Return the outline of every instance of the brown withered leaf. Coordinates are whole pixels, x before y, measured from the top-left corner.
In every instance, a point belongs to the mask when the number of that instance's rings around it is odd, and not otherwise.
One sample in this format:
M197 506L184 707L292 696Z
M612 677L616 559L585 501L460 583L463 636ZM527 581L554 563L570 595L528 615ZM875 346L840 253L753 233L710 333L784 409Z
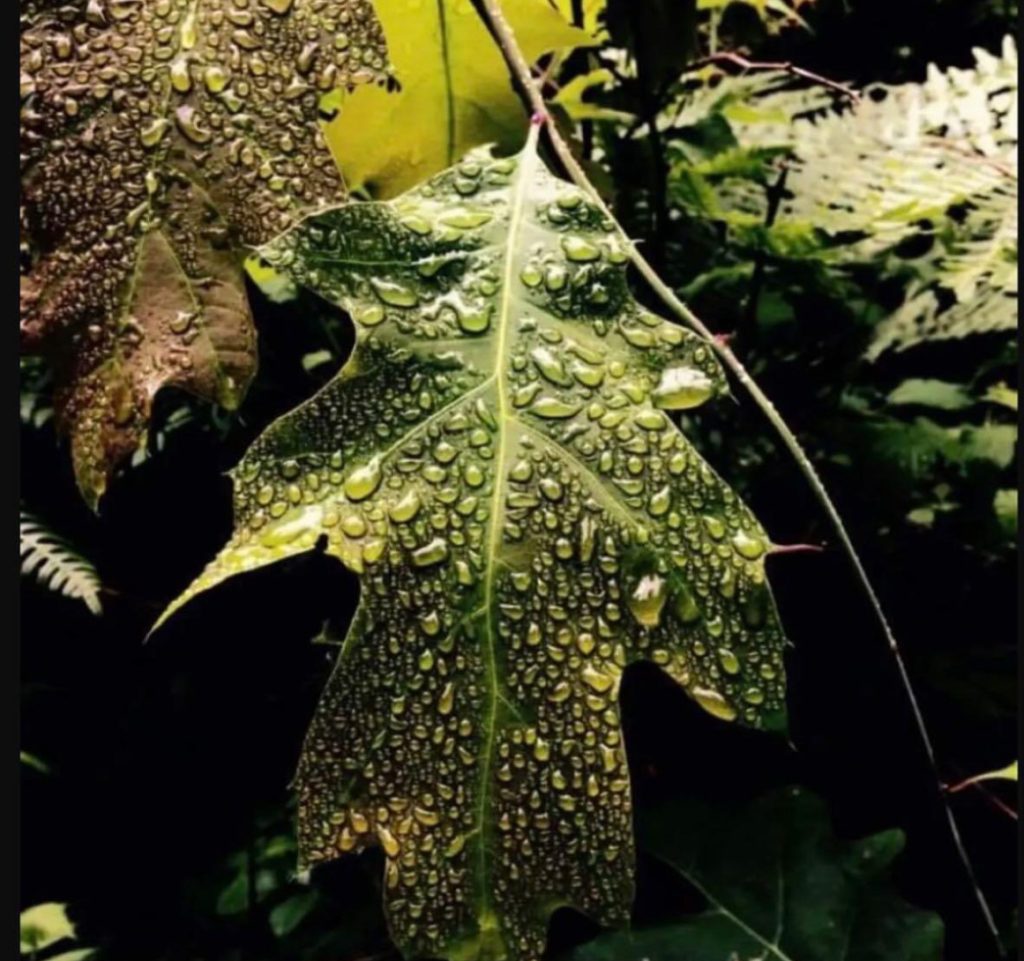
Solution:
M384 34L367 0L25 0L21 4L22 330L24 349L48 354L57 371L56 410L71 439L76 476L85 498L95 507L114 466L143 439L155 393L171 384L230 408L237 406L255 370L255 336L244 291L240 249L279 234L300 214L343 197L343 184L322 139L317 116L322 96L337 87L388 79Z

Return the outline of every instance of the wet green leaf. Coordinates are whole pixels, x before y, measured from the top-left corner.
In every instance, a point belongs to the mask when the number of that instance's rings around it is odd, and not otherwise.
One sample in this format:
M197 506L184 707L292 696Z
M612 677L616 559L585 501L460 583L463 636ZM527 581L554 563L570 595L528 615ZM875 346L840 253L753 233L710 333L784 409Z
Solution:
M20 917L20 941L22 954L34 952L48 947L64 939L74 939L76 929L67 917L65 904L51 902L37 905L22 911Z
M640 820L639 842L670 865L708 902L703 912L663 926L603 936L573 953L573 961L722 961L733 958L758 958L791 961L938 961L942 957L943 925L937 916L905 904L884 875L905 844L902 833L893 829L852 843L834 838L824 803L796 788L755 801L747 810L733 811L682 801Z
M612 83L613 77L611 71L601 68L577 75L564 84L548 102L562 107L573 121L611 121L629 123L634 119L633 115L627 112L610 108L585 98L589 93L601 90Z
M317 902L317 896L315 892L308 891L295 895L275 906L269 913L269 924L275 935L279 938L285 937L301 924L314 908Z
M993 501L993 508L1000 523L1007 536L1012 540L1016 539L1018 528L1018 491L1014 489L1001 489L995 493Z
M1005 383L999 383L990 387L985 394L983 399L1010 409L1016 412L1018 409L1018 391L1010 387Z
M1017 437L1017 426L1009 424L960 425L953 427L944 427L925 417L917 417L911 422L882 418L864 425L864 435L870 439L873 456L897 464L912 478L923 478L940 463L964 468L976 462L988 462L1000 468L1006 468L1012 463Z
M227 0L98 0L67 4L22 2L21 65L22 248L21 325L26 348L49 355L58 373L55 407L71 441L76 473L83 494L94 506L106 488L110 472L144 440L154 396L163 386L175 385L231 409L237 407L255 370L255 339L243 286L240 246L265 241L292 223L301 211L340 199L343 186L318 129L319 98L334 86L384 78L387 65L382 32L368 0L334 0L330 17L315 0L260 0L244 10Z
M250 903L249 882L248 875L243 864L242 868L237 873L227 887L225 887L218 898L216 908L217 913L223 915L230 915L239 913L247 909Z
M641 308L626 285L626 243L581 191L552 176L536 154L536 127L524 152L502 160L482 150L393 202L346 205L317 215L262 250L268 262L347 310L357 325L356 351L333 383L264 433L234 471L236 530L229 544L174 606L232 576L322 545L361 577L361 601L307 738L298 774L300 865L305 868L378 843L386 855L386 906L395 941L409 955L534 960L542 952L549 913L559 904L573 904L606 924L628 918L633 874L630 787L616 700L624 667L641 658L657 663L714 716L758 727L779 727L784 720L783 639L763 570L769 540L752 514L695 451L670 417L673 410L695 408L724 391L723 375L705 342Z

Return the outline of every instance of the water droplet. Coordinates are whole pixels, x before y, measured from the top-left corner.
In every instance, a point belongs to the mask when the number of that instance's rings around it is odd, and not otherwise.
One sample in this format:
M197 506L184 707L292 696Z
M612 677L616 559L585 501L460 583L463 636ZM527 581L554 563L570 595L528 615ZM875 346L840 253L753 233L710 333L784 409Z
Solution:
M538 416L547 419L565 419L573 416L580 411L581 405L577 404L568 404L558 398L549 396L542 396L532 403L529 410Z
M448 544L445 539L438 537L412 552L412 563L418 567L425 567L437 564L445 560L449 554Z
M720 719L727 721L734 720L737 715L736 711L719 692L709 688L699 687L693 687L689 691L695 701L707 712Z
M569 369L571 374L580 383L588 387L596 387L600 385L604 378L604 369L600 367L594 367L578 361L571 364Z
M661 517L667 513L671 505L671 491L667 484L656 492L651 498L648 505L648 512L655 517Z
M441 223L461 229L472 229L487 223L493 219L493 213L477 208L457 207L448 211L439 218ZM477 189L477 185L473 184L472 193Z
M440 823L440 817L436 812L421 806L413 806L413 817L422 825L429 827L435 826Z
M582 672L582 678L586 684L599 693L604 693L612 689L616 680L613 675L599 671L591 665L587 663Z
M467 587L472 585L475 579L469 564L463 560L456 560L455 565L457 580L460 585Z
M520 275L520 279L523 284L529 288L536 288L541 284L543 277L539 269L534 264L528 264L522 268Z
M538 370L545 378L556 385L568 387L572 385L572 380L565 371L560 360L546 347L537 347L531 351L530 356Z
M201 145L208 143L213 139L211 132L200 125L200 115L190 104L184 104L176 108L174 115L177 125L182 134L192 142Z
M709 535L716 540L720 540L725 534L726 530L726 526L723 520L716 516L708 514L703 516L702 520Z
M182 56L175 59L171 65L170 72L171 86L178 92L184 94L189 92L192 87L192 79L187 57Z
M766 546L763 540L759 537L741 529L732 538L732 543L735 550L743 557L749 560L756 560L765 552Z
M361 555L363 561L367 564L373 564L380 560L388 543L382 538L371 538L364 542Z
M563 496L563 489L561 484L553 478L547 477L543 477L539 483L540 490L545 497L551 501L559 501Z
M383 308L378 305L371 305L354 309L352 313L353 319L362 326L371 327L378 325L385 319L385 313Z
M369 823L367 819L361 812L353 811L350 815L352 830L358 834L365 834L369 829Z
M429 235L432 229L431 224L428 220L418 215L409 213L404 215L399 219L402 226L421 236ZM434 272L444 261L437 261L436 266L433 262L430 267L434 267ZM431 276L428 272L427 276Z
M599 248L589 241L582 237L571 235L562 238L561 244L566 257L571 261L578 262L587 262L596 261L601 258L601 252Z
M409 489L400 500L393 504L389 511L390 517L397 523L406 523L414 518L421 508L421 501L416 489Z
M376 832L381 846L387 856L391 858L397 857L400 852L400 846L397 840L385 826L377 825Z
M229 74L219 65L213 64L206 67L203 76L203 82L209 92L215 94L221 93L227 86L229 82Z
M657 432L665 429L666 425L665 417L659 411L648 409L638 412L634 419L637 425L646 430Z
M470 487L475 488L482 486L486 478L484 473L480 466L474 463L467 463L463 470L463 477L465 481Z
M284 546L294 543L304 533L319 530L320 513L320 507L308 506L294 517L281 523L270 526L260 537L260 543L264 546L270 548Z
M187 311L180 310L173 319L169 322L169 326L172 332L176 334L184 334L189 328L197 315L195 311Z
M490 323L491 309L489 305L484 304L478 307L465 306L457 312L459 326L467 333L480 333L488 329Z
M342 520L341 525L342 529L347 536L354 538L359 538L365 535L367 528L366 524L362 517L357 514L349 514Z
M196 11L194 6L186 16L182 23L180 30L180 44L182 49L187 51L193 49L198 41L198 33L196 21Z
M161 140L166 133L170 126L170 122L163 118L158 118L141 130L140 135L140 139L144 147L150 149L156 146Z
M557 265L551 265L546 269L544 277L544 282L546 289L552 292L556 292L561 290L565 287L568 280L568 274L564 267Z
M652 395L655 405L664 409L675 410L689 409L699 406L709 399L714 391L714 381L703 371L695 367L682 366L668 368L662 371L659 382Z
M571 694L571 686L564 680L559 682L548 692L547 699L553 703L559 703L568 699Z
M393 281L377 278L371 278L371 284L381 300L392 306L407 308L418 304L419 298L415 291L403 285Z
M719 661L724 671L730 675L734 675L739 673L741 666L738 658L735 653L730 648L719 648L718 653Z
M657 626L660 622L661 612L667 598L665 579L655 574L645 574L638 582L627 598L627 604L631 613L640 625L648 628Z
M633 346L643 349L647 349L655 346L656 342L653 334L647 329L632 327L621 327L621 332L626 341Z
M366 464L357 468L350 473L344 484L344 493L349 500L358 502L367 498L375 492L381 481L382 476L379 459L375 458Z
M451 713L454 705L454 698L455 690L453 682L448 682L444 687L438 699L437 706L438 712L442 715L447 715Z
M529 461L521 458L511 469L508 476L513 480L521 482L526 482L533 476L533 468Z

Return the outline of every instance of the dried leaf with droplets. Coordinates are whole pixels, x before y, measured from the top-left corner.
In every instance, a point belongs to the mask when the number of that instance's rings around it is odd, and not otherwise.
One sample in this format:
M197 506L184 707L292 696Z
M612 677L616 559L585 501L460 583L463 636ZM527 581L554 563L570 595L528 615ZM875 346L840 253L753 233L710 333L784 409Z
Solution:
M583 193L551 175L536 154L536 127L522 154L499 160L483 150L391 202L346 205L312 217L262 250L268 264L348 311L359 329L354 354L333 383L266 431L234 471L236 530L232 540L172 609L227 578L321 545L361 577L361 600L306 740L298 774L300 855L303 869L377 843L384 849L386 908L396 943L411 957L538 959L551 911L571 904L603 923L623 922L630 912L634 868L630 789L617 697L624 667L638 659L656 662L718 719L776 728L784 721L783 639L765 577L766 535L750 512L690 445L668 412L696 407L725 390L721 371L705 342L641 308L627 288L625 240Z
M111 469L143 439L153 397L162 386L178 386L230 408L237 406L254 372L255 337L244 292L238 247L265 241L294 222L299 213L342 198L342 184L318 129L318 102L332 88L386 78L384 39L369 0L337 0L328 5L309 0L88 0L66 3L36 1L21 7L22 334L26 348L49 354L58 372L57 413L70 436L79 486L93 506L104 492Z

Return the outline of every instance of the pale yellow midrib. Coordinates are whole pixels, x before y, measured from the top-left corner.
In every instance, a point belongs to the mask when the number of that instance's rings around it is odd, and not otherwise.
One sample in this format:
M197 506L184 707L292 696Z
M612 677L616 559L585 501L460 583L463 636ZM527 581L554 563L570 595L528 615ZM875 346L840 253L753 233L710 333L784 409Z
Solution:
M531 124L529 136L522 152L511 202L507 243L502 275L502 296L497 318L498 342L496 347L494 379L498 406L498 444L494 464L491 516L487 540L488 559L485 577L485 596L483 606L486 626L484 652L488 675L489 705L485 730L486 743L481 759L477 823L479 854L477 890L482 893L477 906L482 918L489 902L487 884L488 836L487 824L499 697L499 686L494 619L494 563L502 527L505 466L507 455L507 425L509 418L506 377L508 335L514 280L513 269L525 206L525 196L534 168L538 127Z

